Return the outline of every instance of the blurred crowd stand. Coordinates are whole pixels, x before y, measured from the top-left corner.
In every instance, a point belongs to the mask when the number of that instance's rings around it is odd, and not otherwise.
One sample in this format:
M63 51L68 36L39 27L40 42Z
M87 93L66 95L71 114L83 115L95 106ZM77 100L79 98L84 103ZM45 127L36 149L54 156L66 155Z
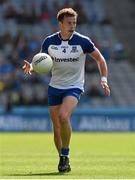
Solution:
M27 0L22 1L18 0L0 0L0 25L1 29L0 36L0 105L5 106L5 111L11 111L13 104L18 106L23 105L27 106L32 105L47 105L47 88L50 77L50 75L38 75L34 73L31 77L24 74L21 68L23 64L23 60L27 58L28 61L30 61L34 54L40 51L41 44L44 38L48 35L58 30L58 26L56 16L58 10L64 7L72 7L79 13L77 31L86 35L90 37L95 44L100 50L108 63L113 57L118 60L123 59L123 56L127 57L123 44L116 43L116 41L112 32L112 24L111 19L105 13L102 7L102 3L97 0L83 0L85 1L77 0L72 1L70 0L31 0L27 1ZM92 74L97 74L99 77L97 66L94 61L92 61L90 57L87 57L86 64L86 76L90 78L86 78L86 92L84 96L87 94L90 98L95 96L105 98L97 84L101 81L95 80L99 82L95 84L93 84L90 88L88 79L92 79Z

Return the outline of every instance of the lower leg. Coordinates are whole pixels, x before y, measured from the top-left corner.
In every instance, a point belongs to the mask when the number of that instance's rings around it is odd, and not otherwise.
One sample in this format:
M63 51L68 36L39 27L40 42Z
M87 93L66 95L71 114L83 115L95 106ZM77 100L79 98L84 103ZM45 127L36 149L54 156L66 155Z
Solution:
M60 122L58 114L60 106L61 105L56 105L58 106L50 106L49 108L50 116L52 121L54 134L54 143L59 154L60 155L61 150L62 146L62 142L60 130L61 130L60 127Z
M60 128L62 144L61 155L63 155L68 156L69 154L69 147L71 136L72 129L71 127L70 120L70 116L65 113L60 112L59 118L60 120Z
M69 159L69 147L71 136L71 129L70 120L65 121L61 122L61 134L62 146L60 156L60 160L58 166L59 173L60 172L67 172L71 171L71 169Z
M66 120L65 122L61 122L61 132L62 146L64 148L69 148L69 147L71 136L72 129L70 124L70 120Z
M78 102L78 101L75 97L71 96L66 96L64 99L62 104L59 110L59 117L60 123L61 133L62 145L62 149L65 149L65 152L68 152L69 151L69 147L71 136L72 130L70 121L70 117L73 110L76 106Z
M54 128L54 142L57 150L60 156L61 153L62 143L60 132L60 129L55 130Z

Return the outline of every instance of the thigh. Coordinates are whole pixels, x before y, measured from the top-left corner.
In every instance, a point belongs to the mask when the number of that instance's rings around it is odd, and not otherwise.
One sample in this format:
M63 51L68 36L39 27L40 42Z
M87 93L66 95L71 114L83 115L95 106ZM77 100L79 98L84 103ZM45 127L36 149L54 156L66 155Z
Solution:
M70 116L74 108L77 106L78 100L76 97L72 96L68 95L70 96L65 96L63 100L62 105L60 107L60 111L59 109L60 114L66 114L70 119Z
M66 114L69 118L73 110L76 106L77 105L79 100L82 93L82 90L81 90L77 88L72 88L74 89L70 89L66 90L63 96L64 96L63 99L62 104L60 108L60 114Z

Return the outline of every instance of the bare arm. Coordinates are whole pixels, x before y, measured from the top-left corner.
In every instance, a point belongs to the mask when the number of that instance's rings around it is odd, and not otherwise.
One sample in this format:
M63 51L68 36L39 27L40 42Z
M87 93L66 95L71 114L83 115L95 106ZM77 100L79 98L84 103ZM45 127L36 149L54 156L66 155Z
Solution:
M98 67L101 77L103 76L107 77L108 75L108 70L107 65L104 58L98 49L97 49L90 54L90 55L97 63Z
M106 62L104 58L98 49L97 49L94 51L90 54L89 54L97 63L98 67L101 77L101 84L104 90L105 90L105 94L108 96L110 96L110 89L107 83L108 70Z

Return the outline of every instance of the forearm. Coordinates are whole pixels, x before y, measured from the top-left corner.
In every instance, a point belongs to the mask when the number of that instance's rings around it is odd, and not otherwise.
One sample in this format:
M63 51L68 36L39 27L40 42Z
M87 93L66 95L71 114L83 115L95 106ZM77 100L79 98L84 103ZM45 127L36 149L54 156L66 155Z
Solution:
M108 68L105 60L101 53L100 53L98 49L95 50L95 51L90 54L93 59L97 62L98 67L101 77L101 84L104 90L106 95L109 96L110 96L110 89L107 82L108 70Z
M106 77L107 79L108 74L108 70L107 65L104 59L102 58L101 60L97 61L98 67L101 77Z
M92 53L90 55L96 62L98 66L98 67L101 77L107 77L108 75L108 70L106 62L104 58L98 49L97 49Z

